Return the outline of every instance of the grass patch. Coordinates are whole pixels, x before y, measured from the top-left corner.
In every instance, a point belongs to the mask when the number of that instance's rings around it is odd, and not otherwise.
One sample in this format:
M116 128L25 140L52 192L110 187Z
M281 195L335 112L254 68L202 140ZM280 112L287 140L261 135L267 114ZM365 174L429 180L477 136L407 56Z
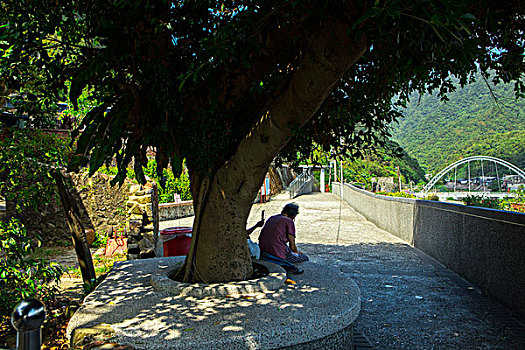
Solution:
M102 255L94 255L92 258L95 270L96 276L106 275L112 268L114 263L118 261L126 261L126 254L117 254L113 256L107 257L101 254ZM81 278L81 273L79 267L69 267L65 272L65 274L72 278Z

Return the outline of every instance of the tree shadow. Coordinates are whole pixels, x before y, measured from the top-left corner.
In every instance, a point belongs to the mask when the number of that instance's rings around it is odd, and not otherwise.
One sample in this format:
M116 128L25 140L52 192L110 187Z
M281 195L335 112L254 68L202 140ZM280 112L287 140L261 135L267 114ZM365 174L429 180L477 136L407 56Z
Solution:
M150 278L154 270L151 265L156 261L141 260L116 264L114 272L86 298L76 318L69 324L73 327L91 327L101 323L110 323L118 332L117 341L141 348L161 348L158 344L169 344L170 348L191 348L208 344L213 348L219 342L224 348L243 347L259 344L264 347L272 348L279 344L284 345L295 339L315 340L318 334L330 334L347 326L342 324L352 316L349 312L354 312L353 319L357 310L346 310L343 306L351 300L357 303L356 295L357 287L348 285L348 290L341 290L336 297L332 288L326 283L320 283L325 272L312 270L311 279L297 279L297 285L291 287L285 286L279 290L220 297L206 297L200 298L156 292L150 284ZM161 260L158 268L169 271L170 265ZM315 310L318 317L312 317ZM341 274L329 273L334 276ZM301 332L305 333L299 338Z

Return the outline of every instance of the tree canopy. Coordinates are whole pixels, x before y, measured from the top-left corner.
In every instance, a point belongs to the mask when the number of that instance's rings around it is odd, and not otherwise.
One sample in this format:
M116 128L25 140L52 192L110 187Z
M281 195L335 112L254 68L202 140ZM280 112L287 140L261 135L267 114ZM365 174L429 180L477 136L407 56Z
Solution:
M209 281L244 278L251 269L242 231L252 202L269 163L281 152L282 157L295 156L297 151L308 154L313 143L358 155L361 148L386 141L388 124L400 116L395 107L403 106L413 91L436 91L443 97L454 88L452 76L465 85L479 67L484 74L492 68L494 81L516 81L516 94L523 95L524 48L523 35L525 21L522 1L454 0L415 0L247 1L178 1L66 0L57 2L5 0L0 4L0 80L6 92L18 92L29 102L47 103L52 99L64 98L66 82L71 81L69 96L74 102L87 86L98 103L86 116L77 131L77 149L70 165L71 170L89 164L91 171L116 157L120 170L117 180L124 179L126 166L134 159L136 175L141 178L147 147L155 147L159 171L170 163L176 174L180 172L183 159L187 159L196 209L196 219L186 278ZM217 246L220 237L210 231L223 231L227 242ZM220 260L226 268L216 267Z

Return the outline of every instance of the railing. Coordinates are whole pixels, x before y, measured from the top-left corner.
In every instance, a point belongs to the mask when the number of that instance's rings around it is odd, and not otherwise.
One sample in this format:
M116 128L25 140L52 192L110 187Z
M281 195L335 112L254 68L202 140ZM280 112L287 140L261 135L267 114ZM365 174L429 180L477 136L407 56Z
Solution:
M470 196L478 196L483 197L498 198L502 199L508 197L515 197L517 196L515 192L490 192L486 191L484 192L480 192L470 191L472 192L464 191L458 191L454 192L434 192L440 199L440 200L444 200L448 198L461 199ZM423 198L427 196L432 193L417 192L415 195L416 197Z
M312 190L311 186L307 186L313 182L313 176L310 175L305 172L306 173L303 173L290 183L289 190L290 194L290 198L294 198L302 194L312 192Z

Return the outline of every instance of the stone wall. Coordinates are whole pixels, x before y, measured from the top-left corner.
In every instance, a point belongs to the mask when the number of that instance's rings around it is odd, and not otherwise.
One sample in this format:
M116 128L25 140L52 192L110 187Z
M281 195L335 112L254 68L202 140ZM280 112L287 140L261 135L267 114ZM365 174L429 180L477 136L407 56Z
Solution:
M108 232L112 227L123 226L128 222L125 207L129 194L129 189L132 183L127 178L122 186L111 186L110 182L111 178L107 174L97 173L90 178L87 173L72 174L72 179L81 201L81 203L89 217L93 230L100 232Z
M432 201L389 197L374 194L346 184L343 193L343 200L377 226L399 237L428 254L475 285L485 294L497 300L521 316L525 316L525 299L523 293L525 286L525 214ZM341 196L341 184L333 183L334 193Z
M6 210L5 221L14 216L23 223L30 237L40 236L44 245L64 245L71 244L71 235L60 199L57 191L54 198L46 205L39 205L35 208L31 207L25 209L18 214L15 210L15 203L11 201L6 201ZM92 229L94 228L76 189L73 189L70 194L77 204L80 212L80 218L85 229ZM66 179L69 183L71 179Z
M159 204L160 221L174 220L180 218L186 217L194 215L193 201L183 201L179 203L165 203Z
M126 180L122 187L111 186L109 175L98 173L91 177L84 173L74 174L68 179L71 195L78 205L83 226L86 230L91 229L103 233L108 232L112 227L123 226L126 222L125 202L128 197L130 182ZM25 209L22 213L15 213L14 203L6 202L7 209L6 218L14 216L20 219L24 224L30 236L40 235L45 245L62 245L71 243L71 234L69 230L63 208L56 192L56 199L51 201L48 205Z
M100 233L106 233L117 227L127 226L129 220L142 220L142 216L146 214L151 218L152 213L151 200L151 184L142 187L127 179L121 187L110 185L110 178L107 174L97 173L90 178L86 172L71 174L70 185L73 184L71 196L75 199L80 210L82 222L86 230L91 229ZM69 244L71 236L60 200L57 193L56 200L45 206L40 206L35 209L28 209L20 214L14 214L14 203L6 203L7 210L4 220L13 215L17 217L26 225L29 235L40 235L45 245L58 245ZM159 205L160 221L171 220L194 215L192 200L179 203L167 203ZM269 171L271 184L271 195L282 192L282 179L285 183L294 177L289 168L276 169L272 166Z

